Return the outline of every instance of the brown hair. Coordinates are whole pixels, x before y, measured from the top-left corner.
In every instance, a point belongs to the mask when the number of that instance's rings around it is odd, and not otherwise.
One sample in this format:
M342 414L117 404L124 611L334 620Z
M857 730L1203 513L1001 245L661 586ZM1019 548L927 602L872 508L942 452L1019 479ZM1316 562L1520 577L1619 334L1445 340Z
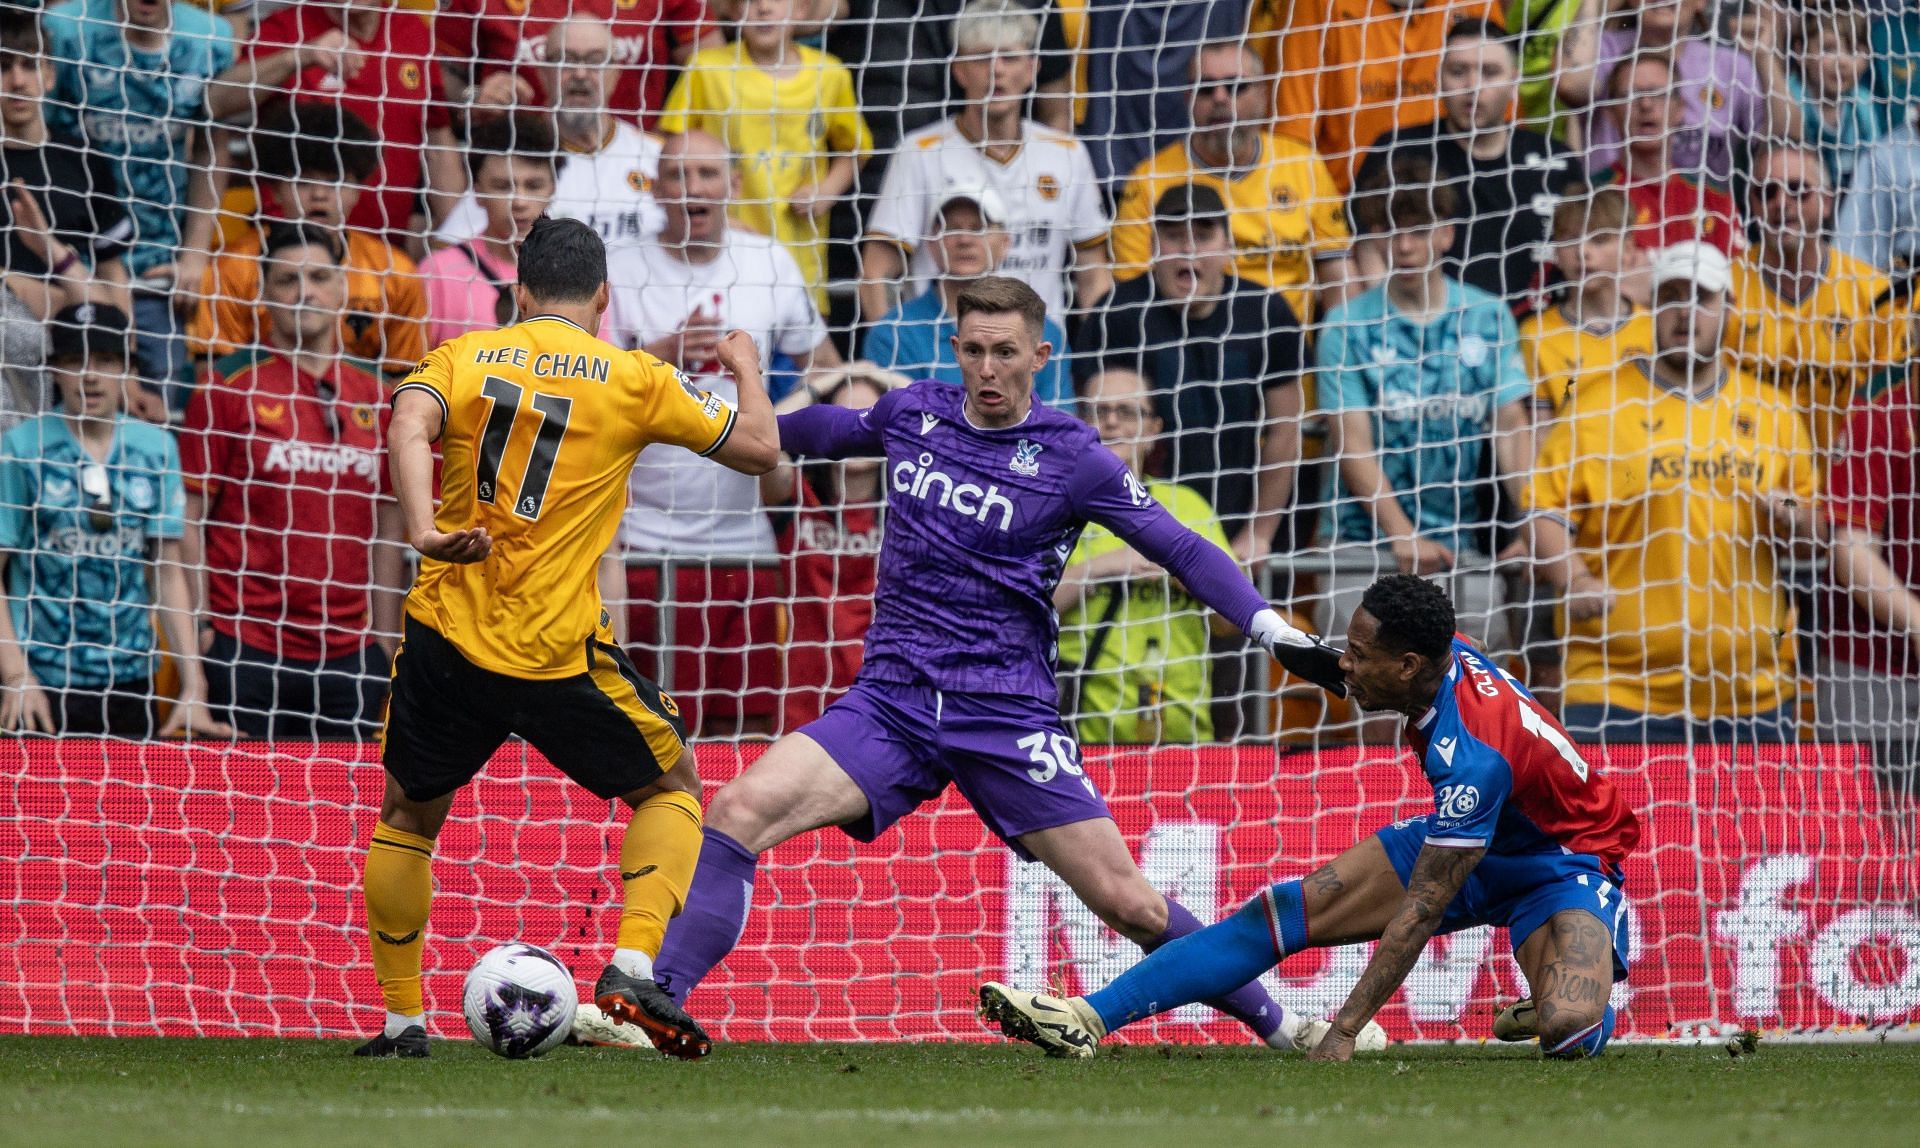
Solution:
M1802 10L1794 29L1794 47L1803 55L1817 38L1829 32L1835 36L1842 51L1858 54L1869 52L1870 19L1867 13L1849 0L1809 0Z
M986 276L961 289L956 301L956 325L971 313L996 314L1017 313L1024 319L1033 338L1038 342L1044 335L1045 303L1029 285L1019 280L1003 276Z
M1619 102L1615 112L1624 116L1624 107L1627 97L1622 88L1638 65L1645 63L1653 63L1663 68L1672 81L1677 75L1675 58L1670 52L1658 50L1633 52L1621 58L1608 74L1602 92L1607 99ZM1673 97L1678 98L1677 90Z
M1551 240L1565 242L1592 236L1623 234L1632 215L1627 195L1622 188L1609 186L1588 192L1580 187L1573 188L1556 206L1551 220Z
M1450 182L1443 182L1432 161L1422 156L1403 153L1394 156L1384 169L1373 172L1356 191L1352 207L1353 216L1362 231L1373 234L1386 234L1405 228L1433 226L1455 222L1459 212L1458 194Z

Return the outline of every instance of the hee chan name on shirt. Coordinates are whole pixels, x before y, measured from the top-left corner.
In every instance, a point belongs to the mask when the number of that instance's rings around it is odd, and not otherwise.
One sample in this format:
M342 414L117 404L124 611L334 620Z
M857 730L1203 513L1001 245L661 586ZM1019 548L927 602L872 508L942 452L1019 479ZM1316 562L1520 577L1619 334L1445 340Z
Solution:
M546 352L533 356L529 367L529 349L524 347L503 347L499 348L482 348L476 351L472 360L475 365L508 365L529 370L534 376L557 376L580 377L604 384L610 380L610 361L604 357L562 352Z

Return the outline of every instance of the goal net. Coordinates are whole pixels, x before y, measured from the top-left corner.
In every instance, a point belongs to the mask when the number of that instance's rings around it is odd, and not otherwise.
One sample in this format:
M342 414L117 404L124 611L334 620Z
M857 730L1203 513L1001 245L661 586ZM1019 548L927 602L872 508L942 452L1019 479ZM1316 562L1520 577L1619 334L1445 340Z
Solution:
M6 230L0 280L0 544L7 608L0 643L0 1031L345 1036L378 1023L357 882L383 785L377 737L414 558L396 519L383 439L392 388L446 340L520 321L516 245L541 214L588 222L608 250L605 342L670 362L690 389L738 399L715 348L728 329L752 335L777 409L867 405L923 377L960 385L971 361L955 324L967 291L994 274L1024 282L1046 307L1031 400L1087 421L1151 500L1238 559L1282 612L1335 644L1374 579L1410 570L1448 590L1461 631L1534 692L1635 808L1644 829L1621 889L1635 966L1613 993L1624 1037L1707 1039L1746 1029L1826 1038L1920 1035L1920 525L1912 364L1920 147L1913 121L1920 12L1895 0L1202 0L705 0L454 0L374 5L69 2L0 14ZM1148 880L1210 921L1434 800L1400 726L1287 675L1098 523L1050 562L1062 733L1033 750L1033 776L1097 786ZM935 502L966 562L1051 460L1020 435L977 484L928 452L869 462L798 458L755 480L671 446L641 452L599 586L615 636L687 718L708 795L847 690L873 609L890 503ZM721 1040L985 1039L971 1008L980 981L1091 991L1139 958L1042 866L1020 862L951 789L865 846L827 829L766 853L745 937L688 1004ZM624 808L591 798L516 739L458 799L436 850L426 989L438 1033L458 1036L459 981L480 951L513 939L551 947L588 984L611 948ZM1382 1019L1395 1039L1478 1040L1525 985L1504 932L1479 928L1435 940ZM1370 949L1302 953L1264 979L1282 1005L1323 1016L1345 999ZM478 463L537 520L565 420ZM1240 1027L1196 1005L1128 1031L1129 1039L1245 1041Z

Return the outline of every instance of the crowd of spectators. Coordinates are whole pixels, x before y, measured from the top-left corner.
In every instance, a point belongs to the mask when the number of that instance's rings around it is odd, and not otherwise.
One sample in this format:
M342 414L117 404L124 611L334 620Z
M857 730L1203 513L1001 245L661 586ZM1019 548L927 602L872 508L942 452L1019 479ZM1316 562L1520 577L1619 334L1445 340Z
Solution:
M377 730L408 567L387 494L381 429L390 382L445 338L512 322L517 240L544 214L587 220L609 244L613 296L600 337L673 363L695 387L731 394L714 347L730 328L752 335L782 404L866 405L907 378L958 379L952 301L968 283L994 273L1027 281L1050 310L1036 401L1079 411L1167 509L1268 579L1272 596L1335 641L1359 590L1383 571L1412 570L1450 586L1466 631L1524 674L1582 737L1635 740L1920 739L1920 502L1915 499L1914 286L1920 229L1920 12L1887 0L448 0L0 2L0 581L0 727L43 732L357 738ZM887 477L877 464L798 459L756 482L659 445L642 453L601 582L621 638L704 736L770 735L806 721L851 681L874 586ZM1086 741L1194 742L1261 727L1244 650L1119 540L1088 529L1057 588L1064 690ZM1350 722L1293 733L1373 739L1394 731Z

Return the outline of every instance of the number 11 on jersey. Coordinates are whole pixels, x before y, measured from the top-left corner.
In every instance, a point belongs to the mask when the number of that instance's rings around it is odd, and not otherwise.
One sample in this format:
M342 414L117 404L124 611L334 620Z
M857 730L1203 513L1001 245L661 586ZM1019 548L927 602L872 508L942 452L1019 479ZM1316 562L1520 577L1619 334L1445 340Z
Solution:
M523 519L538 520L557 456L569 423L573 401L570 397L534 392L530 405L541 419L513 509ZM520 403L525 388L491 374L486 377L481 393L489 400L490 409L476 455L476 496L480 502L495 504L498 479L504 450L520 417Z

